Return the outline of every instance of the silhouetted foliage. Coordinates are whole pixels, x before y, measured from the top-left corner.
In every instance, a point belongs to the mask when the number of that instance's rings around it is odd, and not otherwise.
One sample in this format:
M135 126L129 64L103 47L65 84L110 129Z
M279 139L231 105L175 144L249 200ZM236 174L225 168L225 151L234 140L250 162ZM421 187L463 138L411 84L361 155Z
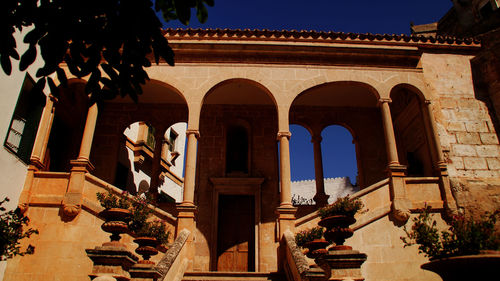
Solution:
M6 196L0 203L0 225L0 261L8 259L18 255L22 256L34 253L34 246L28 245L25 250L21 250L21 244L20 240L27 238L34 234L38 234L38 231L30 228L26 230L22 228L28 225L29 221L29 218L21 214L19 209L7 211L2 205L10 200Z
M137 102L137 95L142 94L141 85L149 79L145 69L150 66L153 59L158 64L161 58L170 65L174 65L174 54L162 32L162 24L156 14L161 13L165 21L178 20L187 26L191 15L191 9L195 9L198 20L203 23L208 17L206 5L213 6L215 0L158 0L154 2L150 0L92 0L78 1L56 0L1 0L0 5L0 17L2 21L0 29L0 62L5 73L10 75L12 68L11 59L20 60L19 69L24 71L34 62L38 54L37 45L45 64L37 70L36 75L39 79L36 86L42 88L48 83L53 94L57 96L58 92L57 85L50 76L55 72L61 85L67 85L67 76L60 64L65 63L71 74L77 77L87 77L86 92L90 94L93 101L128 95ZM17 51L16 41L13 35L16 29L21 30L30 26L34 27L23 36L28 48L21 57Z

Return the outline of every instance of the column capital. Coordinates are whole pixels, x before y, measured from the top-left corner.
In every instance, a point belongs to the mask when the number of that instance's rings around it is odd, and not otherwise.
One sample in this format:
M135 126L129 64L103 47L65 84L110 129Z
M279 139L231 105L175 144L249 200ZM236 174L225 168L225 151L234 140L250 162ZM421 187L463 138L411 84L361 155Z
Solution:
M197 139L201 138L200 137L200 133L199 130L189 129L187 130L186 131L186 135L188 136L192 134L194 134Z
M287 131L285 132L278 132L277 135L277 140L279 140L284 137L285 137L289 140L291 136L291 132Z
M53 103L57 103L58 102L58 98L51 94L48 95L49 101L50 99Z
M391 103L392 101L392 99L390 98L380 98L378 101L378 106L382 105L384 103Z

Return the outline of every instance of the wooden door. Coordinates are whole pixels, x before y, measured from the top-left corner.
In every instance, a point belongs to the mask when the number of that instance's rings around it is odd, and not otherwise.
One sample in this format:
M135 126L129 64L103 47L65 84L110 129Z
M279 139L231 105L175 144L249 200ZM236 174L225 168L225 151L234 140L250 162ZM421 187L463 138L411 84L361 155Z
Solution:
M220 195L218 206L218 228L217 251L217 271L223 271L240 272L255 271L255 224L254 197L246 195Z

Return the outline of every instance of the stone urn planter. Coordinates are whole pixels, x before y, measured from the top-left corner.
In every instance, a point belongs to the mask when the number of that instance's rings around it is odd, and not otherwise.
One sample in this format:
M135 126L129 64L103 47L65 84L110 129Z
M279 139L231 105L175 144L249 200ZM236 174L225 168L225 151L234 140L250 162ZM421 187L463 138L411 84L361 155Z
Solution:
M152 237L138 237L133 241L138 244L138 248L134 251L138 254L141 255L143 259L138 262L138 263L143 264L154 264L154 262L150 260L151 256L157 255L158 253L157 246L158 248L159 243L156 238Z
M352 250L352 247L344 245L345 239L350 238L354 232L349 226L355 223L356 221L353 216L343 215L335 215L324 218L320 220L318 224L326 229L324 236L327 241L331 243L335 243L335 245L329 248L331 250Z
M445 281L468 280L494 280L498 278L500 262L500 251L482 251L477 255L458 256L436 259L422 265L420 268L431 271L437 274Z
M324 239L315 239L315 240L305 243L304 245L308 250L306 254L308 258L314 259L318 257L327 253L326 247L327 247L330 243Z
M126 209L116 208L109 208L111 209L106 209L99 214L101 216L106 220L101 226L102 230L111 234L110 238L111 242L108 242L109 246L115 245L118 246L122 246L119 242L121 238L120 234L128 232L128 223L127 223L130 218L130 211Z

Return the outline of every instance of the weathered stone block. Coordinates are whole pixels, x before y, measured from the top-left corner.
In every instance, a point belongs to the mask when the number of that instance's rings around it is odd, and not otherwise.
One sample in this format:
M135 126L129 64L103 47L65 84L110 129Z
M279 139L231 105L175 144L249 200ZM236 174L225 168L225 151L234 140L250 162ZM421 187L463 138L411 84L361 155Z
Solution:
M500 143L498 141L497 135L494 133L479 133L481 141L484 144L496 144Z
M479 137L478 133L477 133L458 132L457 131L456 135L458 143L463 144L481 144L481 141Z
M500 160L497 158L486 158L487 163L490 170L495 170L500 169Z
M499 155L498 150L498 146L496 145L482 145L480 146L476 146L477 155L483 157L498 157Z
M452 145L453 150L453 154L457 156L476 156L477 154L474 146L473 145L459 144L456 144Z
M447 130L451 132L456 131L466 131L465 125L464 122L453 121L449 121L451 122L448 122Z
M450 157L451 163L454 167L456 169L464 169L464 165L462 157Z
M465 125L467 132L489 132L488 127L485 121L474 121L472 122L466 122Z
M465 169L473 170L478 169L487 169L488 167L485 159L484 158L476 157L465 157L463 158Z

